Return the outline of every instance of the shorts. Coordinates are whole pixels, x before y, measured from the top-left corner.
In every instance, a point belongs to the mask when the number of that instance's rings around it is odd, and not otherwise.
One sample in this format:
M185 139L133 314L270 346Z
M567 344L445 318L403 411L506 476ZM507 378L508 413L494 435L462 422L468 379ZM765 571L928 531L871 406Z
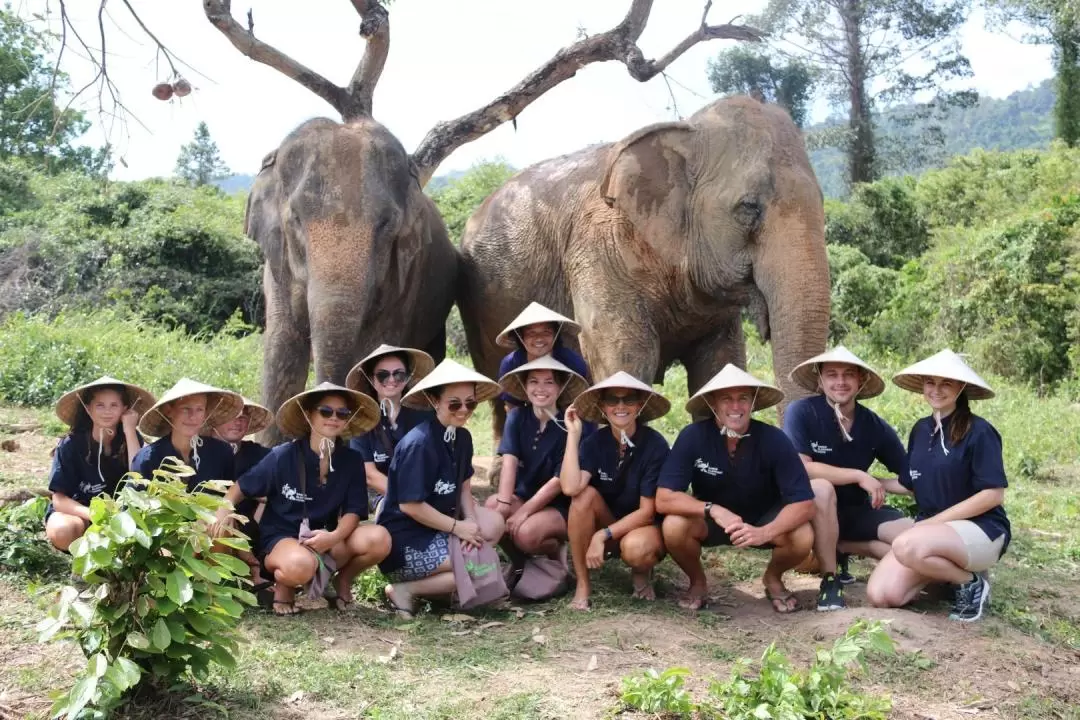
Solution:
M968 519L958 521L949 521L944 523L958 533L964 544L968 555L968 560L964 569L971 572L979 572L987 570L997 563L1003 551L1006 537L1004 533L992 541L978 525Z
M561 494L553 499L544 509L553 508L558 511L564 521L568 520L570 501L572 499L565 495ZM515 497L523 504L529 499L515 493Z
M838 505L837 510L839 529L839 540L853 542L868 542L878 540L878 528L882 524L907 517L903 512L896 508L884 505L876 509L867 503L860 505Z
M450 558L449 533L443 532L436 532L426 547L422 549L417 549L407 545L403 548L401 553L403 561L399 567L386 574L390 582L407 582L424 578L433 575L437 569Z
M705 519L708 530L708 535L702 543L702 547L732 546L731 537L710 517ZM743 518L744 522L759 527L773 521L785 506L777 505L756 518ZM751 546L757 549L771 549L775 547L771 542L758 546Z

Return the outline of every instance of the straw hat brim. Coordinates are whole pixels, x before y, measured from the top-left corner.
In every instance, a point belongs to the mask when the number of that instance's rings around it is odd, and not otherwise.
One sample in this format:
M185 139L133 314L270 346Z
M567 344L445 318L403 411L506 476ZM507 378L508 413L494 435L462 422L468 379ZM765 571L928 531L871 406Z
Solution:
M596 424L608 424L600 403L600 397L605 390L614 388L636 390L647 394L647 398L637 418L638 422L647 422L665 416L670 410L671 404L663 395L644 383L635 379L628 380L609 378L590 387L575 398L573 404L579 416L582 420Z
M572 319L534 302L527 307L496 337L496 345L506 349L513 350L518 348L518 344L515 340L514 331L529 325L544 323L555 323L560 325L560 334L577 334L580 330L580 324Z
M439 387L456 384L474 384L474 398L479 403L494 399L501 393L500 385L489 378L450 359L445 359L435 369L416 384L402 399L402 406L420 410L429 410L432 406L424 393Z
M379 405L369 396L356 390L329 383L323 383L295 395L284 402L276 414L277 426L287 437L298 438L307 435L311 429L303 405L303 399L309 396L335 393L349 399L353 405L354 413L340 436L345 439L366 433L379 422Z
M856 395L857 399L870 399L883 393L885 389L885 383L883 378L866 364L861 362L855 362L849 359L822 359L812 358L793 369L789 376L793 382L809 392L816 394L822 393L818 385L819 367L825 363L839 363L852 365L858 367L867 373L867 379L865 383Z
M892 380L895 385L901 388L915 393L922 394L926 377L942 377L966 384L964 390L970 400L986 400L995 397L994 391L984 384L977 382L972 378L957 377L958 373L950 374L943 369L933 372L918 372L902 371L893 376Z
M538 360L521 366L504 374L499 380L499 385L502 391L522 402L528 402L524 384L528 373L533 370L546 369L567 374L568 379L557 400L557 408L564 409L570 405L576 398L588 389L588 383L581 375L559 362L546 356ZM550 362L541 363L546 357Z
M125 388L127 399L134 403L129 407L137 412L154 406L156 399L150 392L139 386L118 380L107 375L94 381L78 387L64 394L57 402L55 409L56 414L68 427L73 427L78 417L78 412L81 405L80 396L86 391L97 387L119 385Z
M138 428L144 434L159 438L171 434L172 430L171 424L162 412L164 406L182 399L196 395L206 395L208 413L203 426L215 427L236 417L243 410L243 398L236 392L218 389L210 390L196 390L161 399L141 417Z
M347 375L345 384L347 388L368 394L376 400L378 396L372 383L363 371L363 367L383 356L398 353L408 355L411 374L411 378L402 390L405 392L430 373L435 367L434 359L427 353L418 349L393 346L384 344L356 363Z

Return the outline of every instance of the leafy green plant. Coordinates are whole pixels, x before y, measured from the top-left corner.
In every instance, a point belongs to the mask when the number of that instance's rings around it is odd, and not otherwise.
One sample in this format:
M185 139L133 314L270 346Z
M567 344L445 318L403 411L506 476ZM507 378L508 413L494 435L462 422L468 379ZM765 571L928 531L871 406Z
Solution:
M652 713L671 713L679 715L691 714L696 708L693 698L683 686L690 673L689 669L676 667L659 672L651 668L647 670L640 676L624 678L622 682L623 687L620 699L626 708Z
M0 571L19 574L32 577L59 576L67 569L67 563L62 555L54 550L42 538L44 515L49 500L41 495L17 504L10 504L0 508Z
M123 700L124 695L148 678L157 687L170 687L186 679L205 680L213 663L232 668L238 643L236 627L245 605L255 605L255 597L242 587L249 572L247 564L232 555L213 551L213 542L206 529L225 500L214 492L188 493L183 479L195 471L177 462L168 461L147 480L131 472L115 497L98 496L90 502L91 526L71 547L73 571L82 576L89 587L82 591L64 586L48 615L38 626L41 642L54 638L73 638L87 658L86 666L77 674L73 687L59 695L52 709L52 717L103 718ZM249 548L246 536L219 538L218 544L241 550ZM223 492L226 482L212 481L208 485Z

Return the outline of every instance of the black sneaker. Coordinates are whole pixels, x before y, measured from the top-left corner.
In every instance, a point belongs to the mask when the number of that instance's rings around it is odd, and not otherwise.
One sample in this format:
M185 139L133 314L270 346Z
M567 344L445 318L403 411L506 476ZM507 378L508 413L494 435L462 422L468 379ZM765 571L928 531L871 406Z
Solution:
M829 573L824 576L821 582L817 602L817 611L829 611L838 610L846 608L846 603L843 596L844 593L843 588L836 575Z
M988 580L978 573L972 580L957 587L953 609L949 617L953 620L964 622L972 622L980 619L990 596L990 586Z
M838 553L837 558L838 567L837 578L838 582L844 585L849 585L855 583L856 579L849 571L849 565L850 555L843 553Z

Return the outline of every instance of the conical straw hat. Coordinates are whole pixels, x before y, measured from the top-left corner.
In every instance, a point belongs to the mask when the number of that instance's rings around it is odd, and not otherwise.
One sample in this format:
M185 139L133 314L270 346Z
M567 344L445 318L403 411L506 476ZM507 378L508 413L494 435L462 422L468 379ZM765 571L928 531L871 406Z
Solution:
M478 403L493 399L500 393L500 386L489 378L466 367L449 358L443 360L436 368L413 387L402 399L402 405L417 409L430 409L431 405L423 392L442 386L461 383L475 383L475 398Z
M267 408L243 396L244 410L248 412L249 420L248 435L255 435L270 427L274 420L274 414Z
M186 397L202 394L207 396L207 416L204 424L215 427L236 417L243 410L243 399L240 394L209 385L187 378L182 378L163 395L141 418L138 426L140 431L147 435L160 438L171 433L171 425L160 409L167 404Z
M558 397L557 406L563 408L569 405L574 399L588 388L588 383L583 377L564 364L556 360L550 355L545 355L532 362L527 363L504 374L499 380L499 384L503 391L523 402L528 402L524 385L528 371L546 369L567 374L569 378Z
M991 399L995 394L988 384L972 370L962 358L950 349L945 349L932 356L916 363L895 374L892 378L893 383L902 389L922 394L924 379L929 376L947 378L963 383L969 400Z
M811 358L797 365L789 374L789 378L798 385L812 393L821 393L818 384L818 377L821 365L825 363L842 363L852 365L863 369L867 374L867 380L857 394L856 398L865 399L875 397L884 392L885 384L881 376L845 347L840 345L831 350Z
M582 420L598 424L608 423L600 405L600 399L604 390L610 388L633 389L647 393L647 398L637 419L641 423L662 417L670 411L670 402L650 386L624 371L618 371L609 377L593 385L575 398L573 404Z
M580 326L577 322L546 307L537 302L533 301L496 337L496 344L507 349L516 349L517 345L514 341L514 332L519 329L532 324L551 322L561 324L560 332L564 334L572 334L580 331Z
M706 398L709 393L728 388L745 387L753 389L756 393L754 405L752 411L759 411L773 406L781 402L784 397L783 392L777 388L759 380L748 373L728 362L723 369L707 382L690 398L685 407L686 411L692 416L700 414L708 415L712 413Z
M373 367L377 358L391 354L405 354L409 359L407 363L411 376L404 389L406 390L431 372L435 366L433 358L427 353L417 349L393 346L384 343L355 364L347 375L345 384L348 388L362 392L377 400L377 393L372 384L372 379L367 377L363 368L370 363Z
M126 400L133 403L129 408L136 411L144 411L154 405L155 399L151 393L140 387L109 376L104 376L92 382L80 386L64 394L58 401L55 407L56 414L68 427L73 427L78 417L78 413L81 403L80 399L87 391L97 387L115 385L124 386L126 393Z
M365 433L375 427L379 419L379 406L369 395L329 382L324 382L287 399L278 410L276 418L278 426L285 435L298 439L308 434L311 430L302 402L303 398L312 395L330 393L338 394L345 398L355 412L342 433L341 438L347 438Z

